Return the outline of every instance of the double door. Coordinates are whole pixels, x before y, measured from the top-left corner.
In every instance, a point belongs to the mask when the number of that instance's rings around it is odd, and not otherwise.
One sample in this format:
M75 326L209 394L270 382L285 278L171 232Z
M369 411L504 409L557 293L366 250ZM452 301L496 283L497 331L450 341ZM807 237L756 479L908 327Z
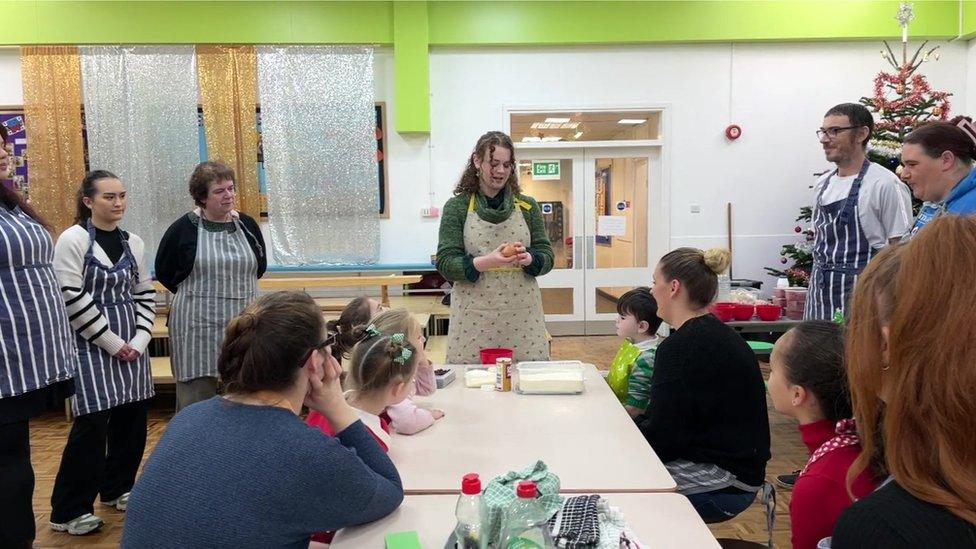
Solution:
M539 201L555 256L553 271L539 279L547 325L553 335L613 334L617 299L625 292L637 286L649 286L657 259L667 250L667 219L662 184L660 147L540 148L518 147L517 155L523 192Z

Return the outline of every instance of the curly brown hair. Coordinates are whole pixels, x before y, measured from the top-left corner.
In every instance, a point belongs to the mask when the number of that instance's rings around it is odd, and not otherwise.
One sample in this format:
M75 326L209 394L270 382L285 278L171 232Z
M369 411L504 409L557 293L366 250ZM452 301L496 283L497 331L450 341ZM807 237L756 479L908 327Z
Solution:
M503 132L497 131L489 131L481 136L476 143L472 154L468 158L466 167L453 192L456 195L479 192L480 186L479 172L474 163L473 157L477 155L480 159L493 159L494 151L499 147L506 147L511 153L511 161L513 168L508 180L507 184L514 194L520 194L521 190L518 181L518 172L514 146L511 137Z

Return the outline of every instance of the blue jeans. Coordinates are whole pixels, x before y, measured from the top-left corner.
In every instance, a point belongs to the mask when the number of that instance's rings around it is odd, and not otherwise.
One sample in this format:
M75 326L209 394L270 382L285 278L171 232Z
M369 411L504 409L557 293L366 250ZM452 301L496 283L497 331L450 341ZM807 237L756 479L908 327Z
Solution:
M755 493L706 492L686 496L705 523L715 523L722 522L732 519L750 506L756 497Z

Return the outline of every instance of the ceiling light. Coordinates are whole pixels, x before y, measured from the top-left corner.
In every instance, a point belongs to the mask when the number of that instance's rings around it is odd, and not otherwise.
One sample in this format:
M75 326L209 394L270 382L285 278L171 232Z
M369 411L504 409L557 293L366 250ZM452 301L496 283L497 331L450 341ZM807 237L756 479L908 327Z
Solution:
M647 119L620 119L617 124L623 124L632 125L641 124L647 122Z
M573 137L573 139L579 139L583 134L582 130L575 133L575 134Z
M548 123L561 124L570 122L571 118L551 117L545 119L545 122Z
M540 130L574 130L581 124L578 122L554 123L543 122L536 122L531 124L531 129Z

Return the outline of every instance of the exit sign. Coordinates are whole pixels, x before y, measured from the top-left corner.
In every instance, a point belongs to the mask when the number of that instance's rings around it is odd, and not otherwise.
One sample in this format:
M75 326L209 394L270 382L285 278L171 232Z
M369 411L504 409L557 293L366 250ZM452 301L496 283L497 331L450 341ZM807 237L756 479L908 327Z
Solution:
M538 180L556 180L560 179L560 160L532 160L532 178Z

